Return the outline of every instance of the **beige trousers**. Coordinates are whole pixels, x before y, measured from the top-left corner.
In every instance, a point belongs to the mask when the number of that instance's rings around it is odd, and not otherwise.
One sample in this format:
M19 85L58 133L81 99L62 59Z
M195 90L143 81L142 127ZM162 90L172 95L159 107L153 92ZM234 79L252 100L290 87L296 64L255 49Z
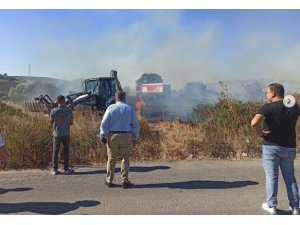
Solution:
M121 174L122 182L124 182L129 181L128 177L129 171L129 156L132 145L132 135L131 133L111 134L112 133L108 134L107 145L107 153L108 157L107 168L107 174L106 181L109 182L113 182L113 181L115 170L116 161L122 159L121 164Z

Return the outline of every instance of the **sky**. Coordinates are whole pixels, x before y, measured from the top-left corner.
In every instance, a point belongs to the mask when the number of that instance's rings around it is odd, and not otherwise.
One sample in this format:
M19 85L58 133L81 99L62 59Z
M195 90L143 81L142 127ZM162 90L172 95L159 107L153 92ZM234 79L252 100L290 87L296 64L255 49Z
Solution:
M222 80L277 79L284 79L295 80L299 77L300 69L300 9L292 10L282 9L151 9L5 9L0 9L0 27L1 31L0 40L0 73L6 73L12 76L18 75L25 76L29 75L29 64L31 69L30 75L70 80L110 75L110 70L117 70L119 78L123 86L135 87L135 81L144 73L156 73L162 76L163 80L175 89L180 89L188 82L201 82L205 84Z

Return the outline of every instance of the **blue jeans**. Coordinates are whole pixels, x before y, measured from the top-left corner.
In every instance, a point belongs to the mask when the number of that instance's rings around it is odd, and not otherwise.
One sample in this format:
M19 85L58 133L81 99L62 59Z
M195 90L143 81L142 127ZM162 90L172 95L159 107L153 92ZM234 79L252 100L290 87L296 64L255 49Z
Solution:
M290 206L293 210L295 208L299 208L299 199L298 188L296 180L294 173L294 162L296 155L296 148L290 148L277 146L263 145L263 166L265 171L266 179L266 188L267 198L266 200L270 208L271 207L276 207L278 203L277 200L278 184L279 166L285 183Z

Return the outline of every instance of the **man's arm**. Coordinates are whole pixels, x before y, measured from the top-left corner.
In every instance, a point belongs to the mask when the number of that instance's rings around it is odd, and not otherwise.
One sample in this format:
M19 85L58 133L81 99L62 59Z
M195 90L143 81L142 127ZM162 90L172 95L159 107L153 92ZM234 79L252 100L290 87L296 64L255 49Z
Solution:
M100 141L105 139L105 141L107 137L106 135L109 127L110 119L110 108L109 106L105 112L100 125Z
M54 117L50 116L50 123L53 124L54 122Z
M49 121L52 125L54 122L54 113L52 109L50 113L50 119Z
M251 126L254 131L255 132L257 136L262 137L269 133L269 131L264 131L261 126L261 125L265 118L264 116L260 114L256 114L253 118L251 122Z

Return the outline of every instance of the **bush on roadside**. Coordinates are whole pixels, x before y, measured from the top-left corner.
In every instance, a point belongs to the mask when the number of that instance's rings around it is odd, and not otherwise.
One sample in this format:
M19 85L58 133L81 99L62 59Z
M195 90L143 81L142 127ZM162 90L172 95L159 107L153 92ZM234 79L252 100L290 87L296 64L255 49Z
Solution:
M263 102L244 102L230 99L229 95L223 93L222 97L216 105L210 108L210 111L196 109L199 114L198 117L203 118L200 125L204 137L201 146L202 151L213 158L231 159L240 157L243 153L250 157L261 157L261 150L260 139L256 137L256 136L251 129L250 124L251 120L256 113L258 108L262 106Z

